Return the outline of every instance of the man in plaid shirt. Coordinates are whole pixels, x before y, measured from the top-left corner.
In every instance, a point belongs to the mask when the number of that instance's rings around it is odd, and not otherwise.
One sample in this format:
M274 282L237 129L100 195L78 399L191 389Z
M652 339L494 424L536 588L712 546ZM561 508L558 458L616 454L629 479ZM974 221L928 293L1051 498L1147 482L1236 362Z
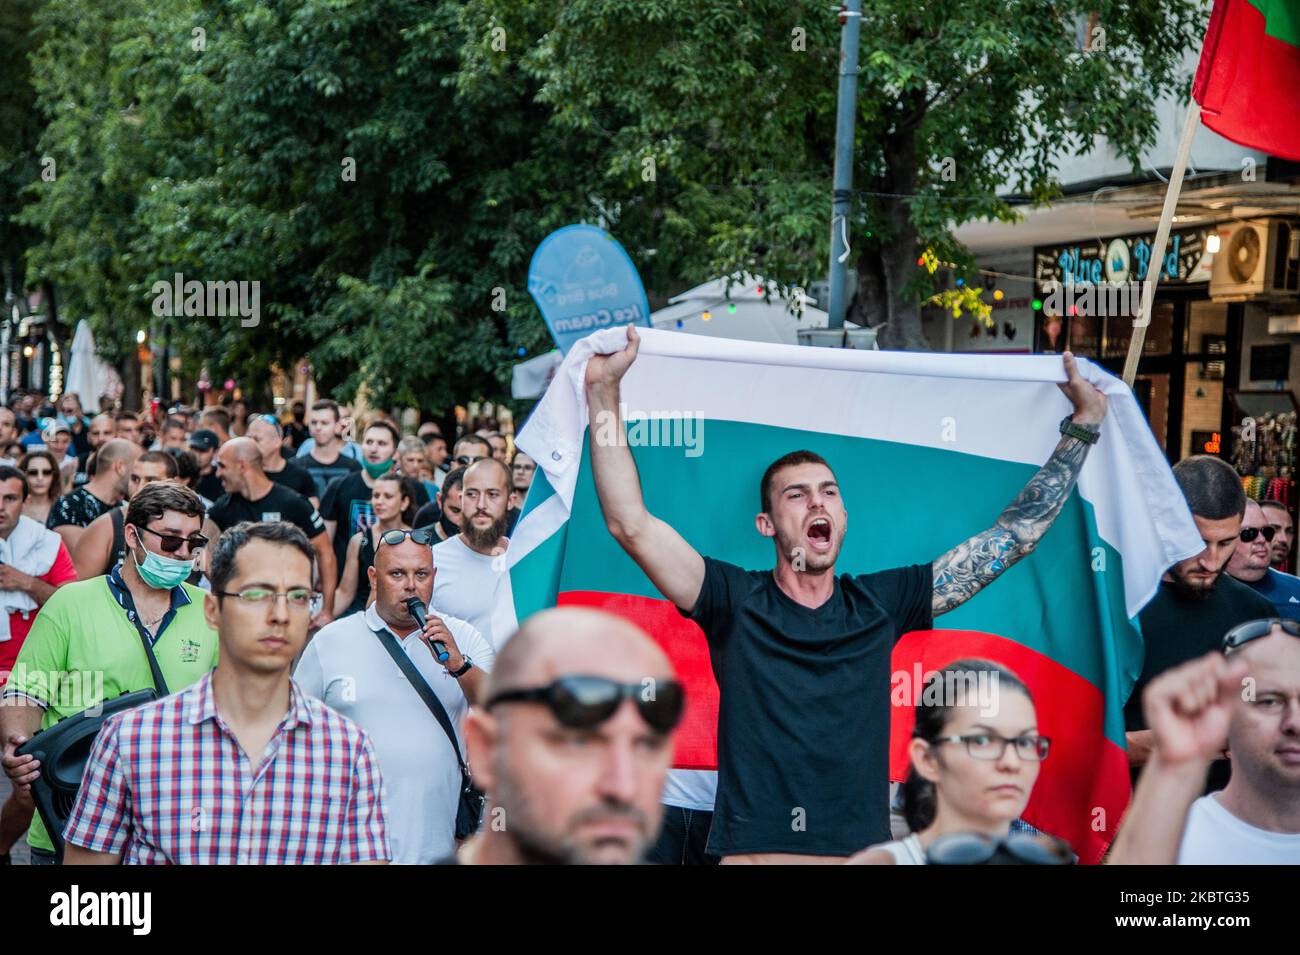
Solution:
M386 863L391 857L384 819L381 772L368 736L352 722L302 693L290 678L291 663L304 647L315 596L311 590L312 549L302 531L286 523L244 523L227 529L213 549L208 572L213 591L205 599L205 616L220 638L220 658L215 670L185 691L108 719L98 736L65 834L65 864L95 863L308 864Z

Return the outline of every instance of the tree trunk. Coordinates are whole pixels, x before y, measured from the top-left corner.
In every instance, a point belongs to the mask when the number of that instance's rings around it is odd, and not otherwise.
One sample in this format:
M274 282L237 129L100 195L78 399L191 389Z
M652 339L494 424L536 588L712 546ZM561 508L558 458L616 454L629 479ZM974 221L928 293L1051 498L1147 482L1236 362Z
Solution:
M922 330L919 304L915 295L906 288L916 273L919 252L917 232L906 197L916 194L918 179L918 159L916 145L916 131L923 115L923 93L917 92L900 103L900 119L886 139L885 152L888 165L884 180L886 196L881 199L883 212L891 231L890 239L880 245L880 265L889 323L881 332L880 343L882 348L905 350L930 350L931 346Z

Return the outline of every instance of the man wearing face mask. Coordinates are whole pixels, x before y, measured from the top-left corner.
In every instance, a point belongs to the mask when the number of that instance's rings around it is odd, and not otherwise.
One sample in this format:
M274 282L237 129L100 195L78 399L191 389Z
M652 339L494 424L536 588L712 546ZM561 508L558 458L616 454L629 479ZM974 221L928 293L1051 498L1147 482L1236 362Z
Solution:
M417 512L413 525L418 528L432 526L439 541L444 541L460 533L462 518L462 501L463 479L466 468L459 467L452 470L446 477L441 489L433 501L423 507Z
M178 484L161 482L143 487L130 501L125 518L126 557L105 575L63 585L41 608L21 649L0 708L0 733L4 738L4 770L17 789L28 791L41 766L32 756L16 757L13 751L37 731L126 692L155 687L161 695L188 687L213 668L217 657L217 636L204 617L202 591L184 581L193 568L194 556L208 541L200 532L204 509L194 492ZM28 839L34 864L54 864L54 848L40 818L34 818ZM148 641L166 685L157 688L142 643ZM80 693L64 692L67 686L80 686Z

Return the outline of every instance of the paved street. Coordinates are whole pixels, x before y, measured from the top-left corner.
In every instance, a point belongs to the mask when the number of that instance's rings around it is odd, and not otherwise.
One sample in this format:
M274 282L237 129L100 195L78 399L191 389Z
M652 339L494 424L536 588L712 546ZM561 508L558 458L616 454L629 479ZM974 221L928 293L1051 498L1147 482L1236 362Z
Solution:
M11 849L11 857L13 864L29 864L30 860L25 836ZM12 787L7 777L0 773L0 803L4 802L10 794Z

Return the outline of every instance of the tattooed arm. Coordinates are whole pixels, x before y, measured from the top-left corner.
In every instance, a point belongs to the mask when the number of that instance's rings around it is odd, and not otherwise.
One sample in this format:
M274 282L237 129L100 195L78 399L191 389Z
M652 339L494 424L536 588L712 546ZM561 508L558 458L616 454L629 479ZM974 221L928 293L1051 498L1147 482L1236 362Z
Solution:
M1051 457L1003 512L991 528L963 542L937 559L933 566L932 612L936 616L956 608L1033 550L1059 514L1076 482L1090 445L1078 438L1063 436ZM1074 404L1074 423L1098 431L1107 407L1104 395L1080 376L1072 354L1064 355L1067 383L1060 386Z

